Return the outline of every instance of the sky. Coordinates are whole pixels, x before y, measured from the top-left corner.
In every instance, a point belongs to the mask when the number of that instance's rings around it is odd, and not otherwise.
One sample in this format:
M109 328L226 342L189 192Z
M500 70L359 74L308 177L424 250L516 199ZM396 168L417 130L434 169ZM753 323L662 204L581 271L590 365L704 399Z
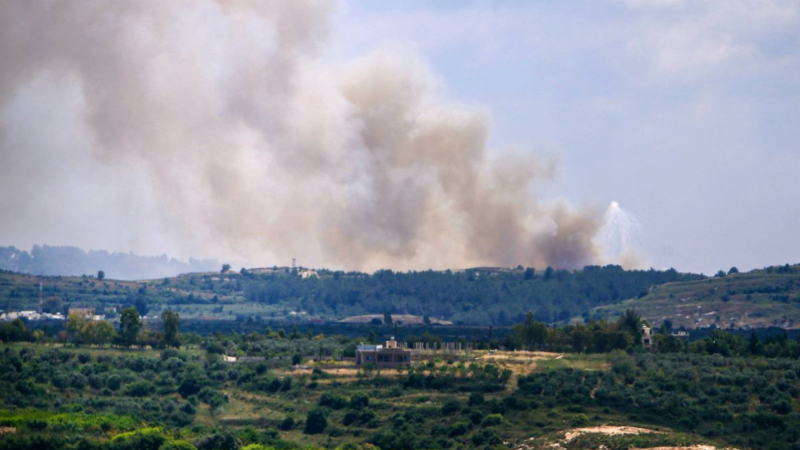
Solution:
M41 1L4 3L0 8L0 243L24 248L44 244L235 261L250 266L287 265L293 256L306 266L367 270L390 267L399 270L517 264L577 268L585 264L619 263L632 268L669 268L708 274L735 266L742 270L800 261L800 189L795 188L800 162L800 3L789 1L598 1L556 2L451 2L177 1L166 7L147 0L116 4L89 0L69 5Z
M339 53L349 56L377 45L405 45L424 55L447 86L450 96L488 108L493 116L492 144L521 145L533 151L557 156L560 162L557 179L546 186L546 196L563 197L587 205L614 201L639 218L638 241L655 268L670 267L709 274L733 266L749 269L798 261L800 242L800 191L796 186L800 161L800 4L791 1L631 1L527 2L435 2L373 2L368 10L349 2L338 17Z

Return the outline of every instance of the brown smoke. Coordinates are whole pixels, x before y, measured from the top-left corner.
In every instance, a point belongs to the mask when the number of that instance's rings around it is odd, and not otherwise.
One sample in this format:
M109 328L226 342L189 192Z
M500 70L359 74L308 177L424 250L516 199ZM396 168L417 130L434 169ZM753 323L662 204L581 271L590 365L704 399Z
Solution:
M8 215L0 224L0 232L8 238L25 237L21 223L34 220L29 211L43 208L46 196L37 190L43 185L62 183L64 170L87 185L109 189L108 197L70 216L85 199L67 188L62 208L46 217L52 222L113 224L93 232L97 235L126 236L122 241L138 252L149 242L168 242L174 252L270 264L296 256L306 265L368 269L384 267L408 269L520 264L569 268L602 261L593 240L601 223L599 211L580 211L558 202L544 202L534 194L532 183L552 177L553 165L513 151L488 150L490 119L485 112L447 102L440 94L437 80L416 56L387 48L345 65L325 62L325 43L330 39L330 2L218 0L53 2L43 0L0 2L0 107L4 108L0 152L2 158L0 206ZM80 98L68 112L44 124L18 119L21 91L37 93L40 86ZM52 128L72 124L86 131L66 142L45 141ZM32 171L39 161L54 158L66 161L74 158L81 163ZM121 241L110 238L91 241L92 245ZM32 133L42 133L34 140L18 139Z

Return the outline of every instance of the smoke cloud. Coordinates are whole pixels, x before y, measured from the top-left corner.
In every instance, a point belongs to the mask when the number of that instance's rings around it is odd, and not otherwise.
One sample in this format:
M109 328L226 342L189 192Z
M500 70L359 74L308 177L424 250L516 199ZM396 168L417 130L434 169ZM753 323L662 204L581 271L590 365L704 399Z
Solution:
M489 113L449 101L428 66L410 51L383 48L354 61L332 61L325 45L333 38L331 2L218 0L54 2L45 0L0 2L0 185L0 236L17 244L49 243L245 261L252 265L282 264L296 256L303 265L369 270L380 268L411 269L523 264L564 268L607 262L595 238L603 224L602 210L579 210L562 201L545 201L536 195L535 185L554 176L554 163L514 149L488 149Z

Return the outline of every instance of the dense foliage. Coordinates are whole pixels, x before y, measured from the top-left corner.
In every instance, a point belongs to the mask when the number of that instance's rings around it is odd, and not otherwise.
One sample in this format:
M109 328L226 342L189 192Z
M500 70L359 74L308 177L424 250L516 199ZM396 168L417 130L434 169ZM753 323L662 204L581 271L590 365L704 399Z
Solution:
M533 311L537 320L550 323L588 314L596 306L618 303L626 299L646 294L651 287L662 283L699 279L698 275L680 274L674 270L625 271L618 266L589 266L577 271L547 269L539 273L532 269L474 269L458 272L407 272L378 271L374 274L315 271L315 277L277 268L264 274L252 271L194 274L146 282L123 282L87 276L76 278L40 278L0 273L0 298L6 299L7 310L36 309L39 302L41 280L46 309L58 310L77 305L94 308L98 312L114 315L117 305L135 306L141 314L157 314L169 310L206 317L240 317L245 320L278 318L317 317L332 319L365 314L409 314L470 324L509 325L524 321L526 312Z
M728 443L738 447L783 449L796 448L800 443L800 417L797 413L796 402L800 395L800 362L787 359L750 359L738 357L709 356L689 354L651 354L627 355L619 352L611 358L612 371L604 372L589 372L570 370L552 371L520 378L518 382L523 401L554 402L569 404L584 408L595 406L623 412L633 421L658 424L711 437L724 437Z
M361 274L321 273L319 278L302 279L298 277L274 275L249 275L242 282L247 301L287 304L313 314L331 315L338 317L374 313L409 314L442 318L456 322L507 325L524 321L526 312L533 311L537 320L547 322L556 322L586 313L594 306L615 303L647 292L651 286L664 283L699 278L695 275L680 274L673 270L663 271L626 271L618 266L588 266L579 271L554 270L549 268L539 275L532 269L500 270L476 269L459 272L436 272L432 271L403 273L384 270L371 275Z

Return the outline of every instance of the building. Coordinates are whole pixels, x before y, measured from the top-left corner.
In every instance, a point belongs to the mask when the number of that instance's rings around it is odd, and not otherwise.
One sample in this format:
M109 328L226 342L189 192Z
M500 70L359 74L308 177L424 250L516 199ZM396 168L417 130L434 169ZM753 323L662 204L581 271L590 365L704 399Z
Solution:
M689 333L686 331L681 331L683 330L672 333L671 332L671 336L678 339L688 340L689 338Z
M386 345L369 345L361 344L357 346L355 361L357 366L372 363L378 368L396 368L400 366L408 366L411 362L411 352L406 349L398 347L397 342L393 336L390 340L386 341Z
M67 318L73 314L78 314L79 316L83 316L86 320L91 321L100 321L105 320L105 315L96 315L94 309L90 308L69 308Z
M642 336L641 340L642 344L645 349L651 349L653 345L652 335L651 332L651 328L646 325L642 325L641 332Z

